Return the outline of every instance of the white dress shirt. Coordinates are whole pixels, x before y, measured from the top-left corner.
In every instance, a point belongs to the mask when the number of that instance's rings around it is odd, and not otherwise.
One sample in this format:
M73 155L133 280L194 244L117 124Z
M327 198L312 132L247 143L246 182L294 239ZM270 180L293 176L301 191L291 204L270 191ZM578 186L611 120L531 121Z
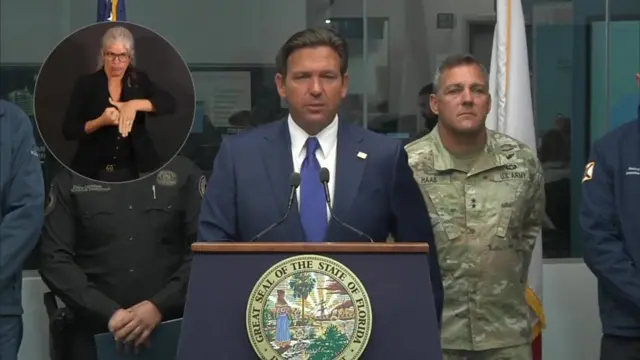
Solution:
M321 168L324 167L328 169L330 173L330 179L328 186L332 205L334 201L333 197L335 186L337 142L338 128L338 115L334 119L328 126L315 136L319 140L320 148L316 152L316 156ZM306 141L310 136L294 122L289 114L288 121L288 126L291 139L291 148L293 161L294 171L299 173L303 162L306 157ZM298 204L300 204L300 186L296 193ZM329 209L327 207L327 218L330 219Z

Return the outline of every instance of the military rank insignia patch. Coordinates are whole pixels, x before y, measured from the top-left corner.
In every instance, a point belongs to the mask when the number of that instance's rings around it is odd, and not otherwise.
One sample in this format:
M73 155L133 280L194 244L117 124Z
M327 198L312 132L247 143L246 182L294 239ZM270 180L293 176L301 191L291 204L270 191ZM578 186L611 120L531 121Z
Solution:
M586 165L584 175L582 180L582 184L583 183L592 179L593 175L594 168L595 166L595 162L590 162Z

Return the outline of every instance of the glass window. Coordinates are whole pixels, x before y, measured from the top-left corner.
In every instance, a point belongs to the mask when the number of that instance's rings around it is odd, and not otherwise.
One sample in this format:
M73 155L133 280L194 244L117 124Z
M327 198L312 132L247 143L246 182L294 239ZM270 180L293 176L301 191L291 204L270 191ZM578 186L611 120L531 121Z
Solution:
M585 139L572 137L572 131L582 126L574 115L574 103L580 95L574 93L574 52L573 44L576 38L574 26L574 4L566 2L560 3L547 3L535 0L526 11L531 25L530 48L530 61L536 132L538 143L538 154L544 170L547 220L543 229L543 253L546 258L562 258L580 256L576 253L572 253L572 238L578 235L572 223L572 199L574 195L571 188L580 185L572 181L572 164L577 163L582 170L585 162L579 158L584 155ZM585 104L582 98L578 103ZM576 145L580 150L575 150Z

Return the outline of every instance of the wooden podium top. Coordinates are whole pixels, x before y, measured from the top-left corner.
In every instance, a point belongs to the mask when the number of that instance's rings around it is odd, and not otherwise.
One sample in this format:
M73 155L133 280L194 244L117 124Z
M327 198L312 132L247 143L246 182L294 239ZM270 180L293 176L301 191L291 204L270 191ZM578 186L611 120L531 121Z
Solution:
M198 242L191 245L193 253L235 253L239 252L246 253L258 253L262 252L275 253L306 253L310 252L331 253L428 253L430 247L425 243L378 243L356 242L332 243L279 242Z

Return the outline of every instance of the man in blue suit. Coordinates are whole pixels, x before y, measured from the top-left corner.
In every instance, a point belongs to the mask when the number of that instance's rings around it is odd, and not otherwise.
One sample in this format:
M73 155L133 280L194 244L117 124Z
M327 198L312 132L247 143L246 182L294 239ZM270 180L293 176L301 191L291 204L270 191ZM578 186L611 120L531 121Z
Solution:
M198 231L198 241L386 241L390 234L397 242L427 242L430 247L430 276L439 319L442 307L442 284L434 237L425 202L409 166L406 152L398 140L368 131L337 117L339 105L346 95L349 81L347 43L329 28L303 30L293 35L281 48L276 59L277 74L275 80L280 96L288 101L290 112L289 117L238 135L223 142L214 163L213 171L202 205ZM359 231L349 228L332 219L325 197L325 189L320 180L321 168L327 168L329 175L327 187L334 216ZM282 223L256 238L267 227L285 217L292 190L296 191L290 212ZM300 173L300 187L293 190L289 178L293 172Z

